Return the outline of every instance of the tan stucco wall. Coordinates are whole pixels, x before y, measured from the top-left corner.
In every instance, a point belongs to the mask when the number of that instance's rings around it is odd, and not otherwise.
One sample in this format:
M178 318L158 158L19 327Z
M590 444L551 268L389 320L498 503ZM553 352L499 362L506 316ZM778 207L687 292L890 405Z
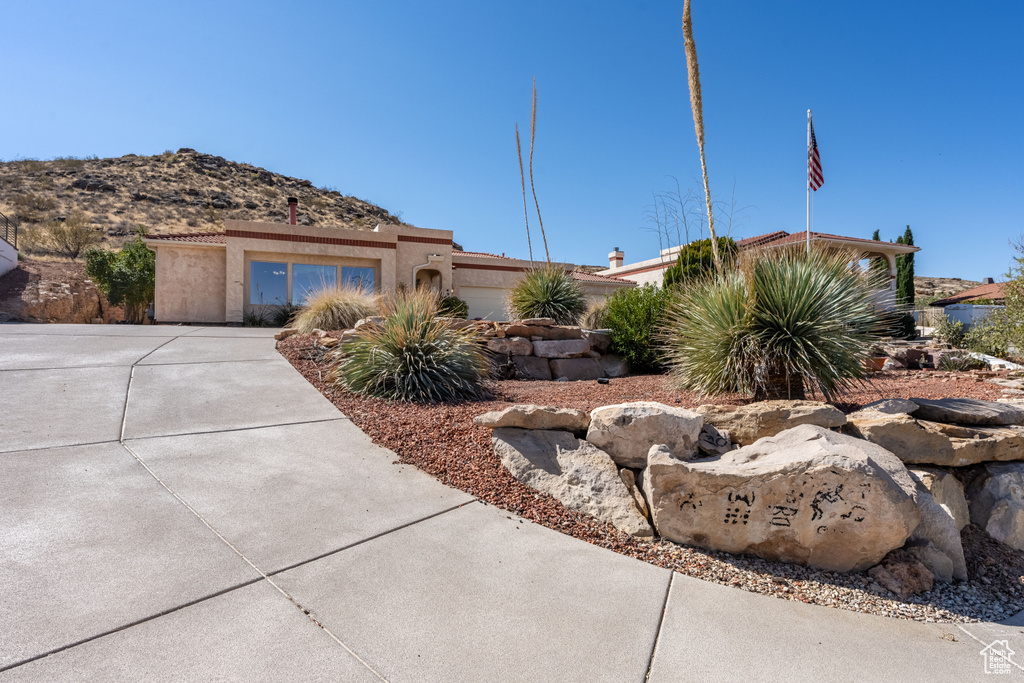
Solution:
M173 244L148 245L156 248L156 285L154 307L154 314L158 322L197 322L220 323L225 321L225 310L224 297L226 273L225 262L225 249L221 246L196 246Z

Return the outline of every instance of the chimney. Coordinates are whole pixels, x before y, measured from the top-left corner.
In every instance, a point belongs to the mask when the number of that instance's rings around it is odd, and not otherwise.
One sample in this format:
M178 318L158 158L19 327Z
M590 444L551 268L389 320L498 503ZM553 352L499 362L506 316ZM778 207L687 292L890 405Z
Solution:
M994 282L993 278L989 277L986 278L985 277L982 284L986 284L986 285L990 284L994 284Z
M609 255L609 268L617 268L622 266L624 261L624 252L622 251L616 246Z
M289 213L289 225L296 225L297 219L297 205L298 199L295 197L288 197Z

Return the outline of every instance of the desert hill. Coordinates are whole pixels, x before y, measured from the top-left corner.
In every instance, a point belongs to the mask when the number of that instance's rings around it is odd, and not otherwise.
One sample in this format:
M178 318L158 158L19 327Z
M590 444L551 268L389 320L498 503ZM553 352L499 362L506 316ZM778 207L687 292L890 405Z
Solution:
M371 230L379 223L398 223L402 220L380 207L329 188L315 188L310 181L273 173L263 168L185 149L153 156L126 155L118 158L57 158L49 161L23 160L0 162L0 211L10 218L18 218L30 242L33 230L49 222L62 220L74 211L80 211L98 232L111 239L132 233L141 223L152 233L213 231L222 229L224 219L282 222L287 220L287 198L294 195L299 201L299 222L309 225Z

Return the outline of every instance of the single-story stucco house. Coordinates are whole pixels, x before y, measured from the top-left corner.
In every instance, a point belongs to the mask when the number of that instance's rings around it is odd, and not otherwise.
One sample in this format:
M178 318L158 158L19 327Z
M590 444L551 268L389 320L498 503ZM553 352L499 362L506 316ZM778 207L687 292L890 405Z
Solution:
M290 222L283 224L226 220L223 232L183 234L153 234L143 240L156 254L156 280L154 316L160 323L242 323L244 314L258 307L302 303L307 293L325 285L342 284L377 292L427 286L442 294L452 293L468 303L470 318L506 319L505 300L509 289L531 265L530 261L480 252L460 251L453 246L453 231L420 228L407 225L383 224L371 231L299 225L295 220L295 203L290 201ZM582 272L570 264L559 264L572 271L588 298L600 299L619 289L637 286L631 280Z
M812 244L848 249L860 255L860 259L883 258L888 265L890 290L896 292L896 256L919 251L921 247L859 238L834 235L812 231L809 238ZM630 264L624 264L624 252L616 247L609 255L609 269L598 271L600 275L631 280L641 285L649 283L661 286L665 271L676 263L681 246L660 250L659 257ZM736 241L740 251L755 248L767 249L802 245L806 239L806 232L789 233L785 231L777 231Z

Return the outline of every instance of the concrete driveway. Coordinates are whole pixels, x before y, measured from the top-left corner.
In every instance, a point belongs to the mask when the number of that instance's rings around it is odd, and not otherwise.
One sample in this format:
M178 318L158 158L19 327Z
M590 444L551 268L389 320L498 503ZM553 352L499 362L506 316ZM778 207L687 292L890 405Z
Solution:
M764 597L674 574L512 517L395 460L394 454L376 446L312 387L275 351L272 331L230 328L33 325L0 325L0 681L364 681L734 681L987 680L981 649L1001 638L1024 659L1024 630L1015 626L917 624Z

